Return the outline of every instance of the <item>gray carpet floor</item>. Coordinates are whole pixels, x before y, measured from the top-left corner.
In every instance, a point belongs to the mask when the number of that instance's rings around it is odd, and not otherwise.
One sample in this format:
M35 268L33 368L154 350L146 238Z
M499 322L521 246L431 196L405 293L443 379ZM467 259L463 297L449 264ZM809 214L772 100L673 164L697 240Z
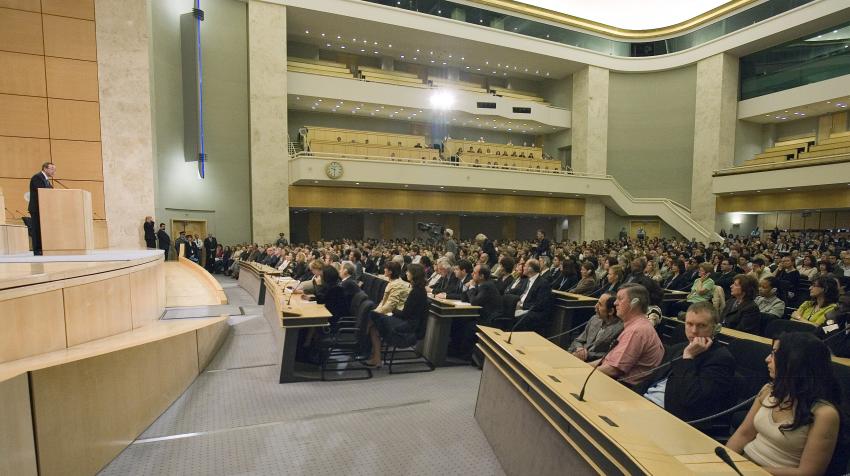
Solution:
M309 382L278 385L279 354L266 321L259 314L263 311L232 279L220 277L231 306L241 306L242 314L230 316L231 333L209 366L174 404L100 473L106 475L500 475L504 473L473 417L480 374L474 367L439 368L434 372L391 376L383 368L370 380L343 382Z

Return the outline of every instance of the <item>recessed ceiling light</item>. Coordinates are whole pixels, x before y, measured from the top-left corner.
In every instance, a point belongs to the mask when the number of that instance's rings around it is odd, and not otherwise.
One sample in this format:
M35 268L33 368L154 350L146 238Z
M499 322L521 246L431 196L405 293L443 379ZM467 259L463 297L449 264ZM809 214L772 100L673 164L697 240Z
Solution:
M310 33L309 30L305 30L305 34L309 34Z

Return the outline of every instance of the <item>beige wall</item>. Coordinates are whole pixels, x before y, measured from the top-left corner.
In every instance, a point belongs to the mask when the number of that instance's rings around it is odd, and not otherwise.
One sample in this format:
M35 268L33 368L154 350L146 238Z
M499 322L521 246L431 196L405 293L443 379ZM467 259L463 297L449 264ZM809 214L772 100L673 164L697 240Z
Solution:
M633 74L611 73L609 103L608 142L608 158L607 171L617 179L633 196L649 198L661 197L673 199L688 206L691 201L691 186L696 88L696 68L692 66L681 69L655 73Z

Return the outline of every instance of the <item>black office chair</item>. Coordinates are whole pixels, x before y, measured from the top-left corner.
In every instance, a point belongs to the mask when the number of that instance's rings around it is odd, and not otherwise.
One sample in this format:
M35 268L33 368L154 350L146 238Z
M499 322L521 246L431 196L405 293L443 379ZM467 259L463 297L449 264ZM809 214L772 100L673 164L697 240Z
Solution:
M771 339L776 339L781 334L787 332L806 332L813 333L817 331L817 326L792 320L781 320L777 319L767 324L764 332L764 336Z
M495 319L489 324L493 327L496 327L504 331L509 331L516 322L515 313L517 304L522 296L512 294L506 294L502 296L502 308L501 317Z
M759 330L759 336L767 336L766 332L769 324L775 320L779 319L776 315L762 312L760 313Z
M433 371L436 367L428 358L424 356L418 348L419 342L425 335L427 316L427 311L419 318L413 332L394 332L384 338L383 342L385 346L383 353L384 361L387 365L390 374L416 373ZM420 367L413 369L409 367Z
M361 302L353 318L342 318L337 324L337 329L316 343L320 350L321 361L320 372L322 381L332 380L336 381L369 379L373 376L370 368L354 365L363 360L359 355L361 351L361 344L366 331L366 325L369 314L375 307L375 303L367 298L363 300L359 293L354 296ZM342 378L344 377L329 378L329 374L344 374L346 373L364 373L364 376Z

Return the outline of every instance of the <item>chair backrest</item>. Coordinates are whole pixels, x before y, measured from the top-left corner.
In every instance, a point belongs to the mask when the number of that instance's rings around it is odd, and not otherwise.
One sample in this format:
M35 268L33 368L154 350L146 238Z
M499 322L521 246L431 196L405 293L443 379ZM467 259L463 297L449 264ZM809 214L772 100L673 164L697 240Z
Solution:
M362 301L356 315L357 319L357 326L361 335L365 335L366 332L367 322L370 317L370 314L376 306L375 302L369 299L365 299L367 300Z
M725 298L725 292L722 286L715 286L713 290L712 304L713 304L718 313L722 312L724 308L726 303Z
M779 318L776 315L762 312L760 315L759 331L759 335L766 336L767 328L770 323Z
M765 343L743 339L735 339L728 344L728 349L736 361L736 395L737 401L742 401L753 396L769 381L769 375L765 361L766 357L771 351L771 346Z
M850 414L850 366L845 365L835 362L832 363L833 372L841 387L841 404L843 413L840 415L845 421L841 421L844 428L844 440L837 443L842 446L837 446L833 453L833 456L825 473L827 475L843 475L850 474L850 440L850 421L846 421Z
M357 317L360 306L364 301L368 299L368 295L363 291L361 290L352 297L350 309L350 315Z
M513 294L505 294L502 298L502 317L509 318L514 316L517 304L520 300L521 296Z
M808 332L812 333L816 332L817 327L809 324L792 320L781 320L777 319L767 324L764 333L765 337L772 339L776 338L781 334L785 332Z

